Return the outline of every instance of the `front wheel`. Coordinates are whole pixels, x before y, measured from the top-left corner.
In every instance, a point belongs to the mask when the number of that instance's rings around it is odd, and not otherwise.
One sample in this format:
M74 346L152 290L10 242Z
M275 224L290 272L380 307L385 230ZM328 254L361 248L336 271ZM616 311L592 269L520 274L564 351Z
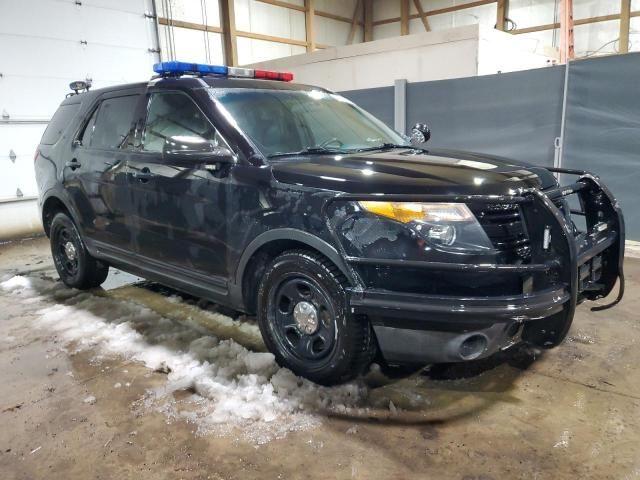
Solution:
M56 269L63 283L71 288L84 289L95 288L104 282L108 274L109 269L108 265L92 257L87 250L72 219L66 213L59 213L53 218L50 229L50 239L52 255Z
M320 384L335 384L349 380L364 372L371 362L375 351L375 343L371 327L366 319L352 316L348 311L347 304L346 280L337 267L322 255L306 251L290 251L280 255L268 267L260 286L258 294L258 320L262 335L269 350L274 353L279 364L290 369L295 373Z

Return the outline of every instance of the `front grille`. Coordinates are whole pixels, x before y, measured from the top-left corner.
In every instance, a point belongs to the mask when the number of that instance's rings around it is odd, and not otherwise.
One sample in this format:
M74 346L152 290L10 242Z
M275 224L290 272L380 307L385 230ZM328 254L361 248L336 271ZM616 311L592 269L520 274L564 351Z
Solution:
M471 208L489 238L493 244L494 248L500 252L501 260L505 263L510 263L526 261L530 259L531 255L531 250L530 243L522 217L520 207L516 204L489 204L478 207Z

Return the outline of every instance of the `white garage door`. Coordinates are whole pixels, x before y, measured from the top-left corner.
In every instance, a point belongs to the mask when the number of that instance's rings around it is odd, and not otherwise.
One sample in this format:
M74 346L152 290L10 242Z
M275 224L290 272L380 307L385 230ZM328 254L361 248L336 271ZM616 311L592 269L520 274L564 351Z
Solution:
M152 0L0 0L0 153L0 202L22 196L26 199L37 195L33 169L33 157L46 123L69 91L69 82L92 78L94 88L149 79L152 74L152 64L158 61L155 20L149 16L153 11Z

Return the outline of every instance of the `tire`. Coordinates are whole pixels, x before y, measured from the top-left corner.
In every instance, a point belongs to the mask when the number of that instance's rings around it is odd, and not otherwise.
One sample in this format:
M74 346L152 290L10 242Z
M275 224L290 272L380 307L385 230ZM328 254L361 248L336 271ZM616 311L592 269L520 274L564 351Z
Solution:
M342 383L362 374L370 365L376 352L376 345L371 327L366 317L353 317L348 310L346 289L349 284L336 266L320 254L303 250L284 252L273 260L266 270L258 292L258 322L264 341L280 365L290 369L296 374L318 383L326 385Z
M65 213L59 213L53 218L50 229L50 240L52 255L56 269L63 283L69 287L83 290L98 287L105 281L109 271L108 265L92 257L88 252L72 219Z

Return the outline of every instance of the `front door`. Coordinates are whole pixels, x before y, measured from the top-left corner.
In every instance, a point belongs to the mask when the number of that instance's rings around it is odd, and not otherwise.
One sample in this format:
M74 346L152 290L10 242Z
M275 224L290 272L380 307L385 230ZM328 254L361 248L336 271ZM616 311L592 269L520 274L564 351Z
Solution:
M170 155L163 154L168 143L188 143L209 142L215 146L227 146L213 125L191 98L185 92L155 92L149 96L146 119L143 130L140 149L129 156L128 177L132 201L132 219L136 250L139 255L161 267L172 268L178 272L187 274L202 273L211 281L220 280L221 284L226 283L227 229L225 220L229 181L228 168L226 175L197 160L172 160Z

